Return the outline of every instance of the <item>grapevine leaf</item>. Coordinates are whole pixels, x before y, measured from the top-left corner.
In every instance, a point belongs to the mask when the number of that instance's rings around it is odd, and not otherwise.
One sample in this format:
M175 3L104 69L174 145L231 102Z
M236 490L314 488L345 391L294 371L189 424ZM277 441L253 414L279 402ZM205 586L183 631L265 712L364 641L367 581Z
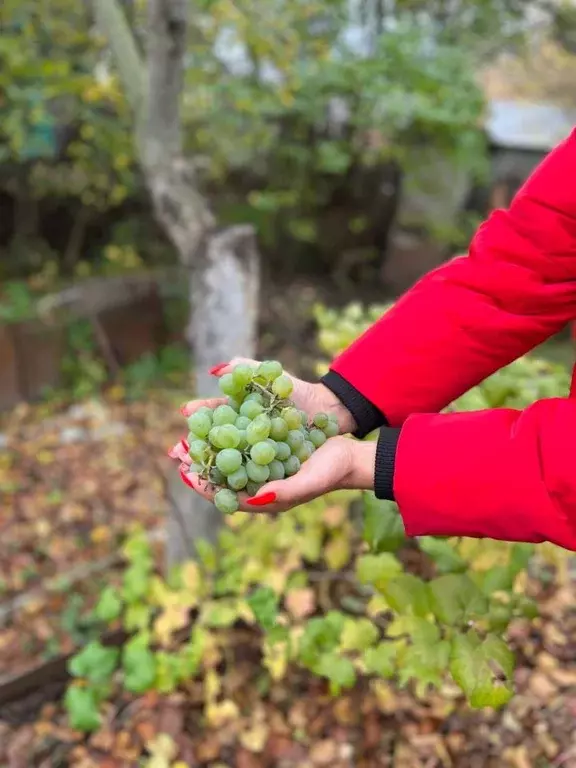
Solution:
M378 500L373 493L365 492L363 496L363 537L374 554L385 552L395 552L400 548L405 540L405 533L402 519L395 504L391 502Z
M406 635L415 643L434 644L440 640L440 632L436 624L426 619L415 616L407 615L398 615L388 627L386 633L388 637L400 637Z
M204 604L202 614L202 622L205 626L215 628L226 628L231 626L238 620L239 614L239 607L236 601L215 600Z
M403 568L395 556L389 553L382 553L377 555L366 555L362 556L357 559L356 570L358 580L363 584L373 584L378 588L400 573Z
M96 616L101 622L109 623L118 618L121 614L123 605L116 589L109 586L104 589L94 610Z
M443 676L449 665L451 647L449 641L442 640L433 644L425 642L415 642L401 650L398 667L400 684L404 685L412 679L417 682L419 695L422 695L429 685L437 687L441 685Z
M335 653L327 653L321 657L314 670L317 674L327 678L330 682L330 689L332 694L336 695L340 692L342 688L350 688L356 683L356 673L353 665L350 660Z
M526 570L534 553L534 545L523 543L516 543L511 547L510 558L510 567L515 577L519 575L522 571Z
M399 613L411 613L417 616L424 617L431 612L430 597L428 586L423 580L411 574L402 574L384 584L379 585L379 589L386 599L390 607L395 611Z
M118 659L118 650L114 648L107 648L97 641L93 641L71 659L68 665L68 669L71 675L89 680L92 684L101 684L107 682L112 675L116 667Z
M392 677L395 671L395 665L398 649L394 643L388 642L384 642L373 648L368 648L365 652L363 658L367 673L372 673L385 678Z
M430 582L429 587L431 596L432 610L441 622L451 625L463 624L479 615L485 615L488 610L488 600L477 585L465 574L449 574L440 577Z
M122 663L124 671L124 684L127 690L137 694L142 694L151 689L154 685L156 677L156 660L154 655L148 645L148 638L144 635L137 635L125 645L122 658Z
M368 648L374 644L378 638L379 634L378 630L371 620L367 618L360 618L356 619L347 619L344 625L341 638L340 647L341 651L362 651Z
M462 689L468 698L470 705L475 708L491 707L498 708L508 702L514 693L509 679L502 679L503 675L509 678L513 670L513 655L502 640L493 635L489 635L482 642L475 633L471 631L466 634L458 634L452 639L450 670L455 681Z
M69 717L70 724L73 729L84 732L89 732L97 730L101 724L101 717L98 710L98 700L94 691L88 687L81 687L75 685L68 687L65 695L64 704Z
M311 669L317 664L320 657L325 653L334 651L339 644L345 621L344 615L331 610L326 616L311 619L306 625L304 632L299 642L299 656L303 664Z
M457 573L466 570L467 564L465 560L461 557L452 544L445 540L439 539L432 537L421 537L418 542L421 550L427 554L434 562L437 568L440 573Z
M276 624L278 612L278 606L279 600L277 595L271 587L262 587L258 589L247 598L247 602L253 613L256 620L265 630L271 630Z
M510 592L513 588L515 577L513 569L509 566L495 566L487 570L477 574L477 580L482 591L485 595L489 596L496 592Z

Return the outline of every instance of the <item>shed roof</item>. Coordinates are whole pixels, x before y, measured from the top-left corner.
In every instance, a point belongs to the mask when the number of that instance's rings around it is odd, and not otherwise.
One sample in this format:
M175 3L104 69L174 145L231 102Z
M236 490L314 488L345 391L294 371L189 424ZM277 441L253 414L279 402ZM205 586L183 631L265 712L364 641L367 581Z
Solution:
M491 100L489 104L489 111L486 123L486 130L489 138L494 145L504 148L547 152L567 136L576 124L576 110L569 110L552 104L536 103L525 101L503 100Z

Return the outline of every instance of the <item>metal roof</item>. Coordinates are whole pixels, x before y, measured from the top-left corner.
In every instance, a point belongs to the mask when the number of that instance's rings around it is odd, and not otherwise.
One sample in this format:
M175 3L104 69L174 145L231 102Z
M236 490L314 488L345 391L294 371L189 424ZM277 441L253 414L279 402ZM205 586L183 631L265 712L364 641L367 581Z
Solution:
M485 124L488 136L492 143L502 148L548 152L568 135L576 123L576 110L564 109L555 105L508 100L494 100L489 103L489 113Z

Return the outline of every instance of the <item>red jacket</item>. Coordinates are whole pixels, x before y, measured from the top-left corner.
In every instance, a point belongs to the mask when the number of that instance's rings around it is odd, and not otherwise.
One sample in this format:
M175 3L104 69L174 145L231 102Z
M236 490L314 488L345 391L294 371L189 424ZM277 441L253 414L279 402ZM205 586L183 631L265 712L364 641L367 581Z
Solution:
M576 551L576 395L574 383L569 398L542 400L523 411L505 409L471 413L437 414L442 408L501 367L513 361L560 330L576 316L576 131L544 160L516 196L509 210L494 212L476 234L467 257L454 259L421 280L379 321L337 359L331 368L383 414L391 427L401 427L394 462L393 489L408 535L459 535L531 542L549 541Z

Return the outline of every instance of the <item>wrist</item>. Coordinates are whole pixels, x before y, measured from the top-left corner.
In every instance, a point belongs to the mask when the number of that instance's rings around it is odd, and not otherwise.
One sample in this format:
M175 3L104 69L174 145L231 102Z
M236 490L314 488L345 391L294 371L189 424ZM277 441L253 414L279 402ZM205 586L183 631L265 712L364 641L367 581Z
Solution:
M320 406L319 410L328 414L334 415L337 419L341 434L355 433L357 425L351 413L336 395L327 387L322 383L313 385L317 388L318 398Z
M376 441L364 441L350 440L350 453L349 458L350 466L345 487L349 489L374 491L374 486L375 469L377 445Z

